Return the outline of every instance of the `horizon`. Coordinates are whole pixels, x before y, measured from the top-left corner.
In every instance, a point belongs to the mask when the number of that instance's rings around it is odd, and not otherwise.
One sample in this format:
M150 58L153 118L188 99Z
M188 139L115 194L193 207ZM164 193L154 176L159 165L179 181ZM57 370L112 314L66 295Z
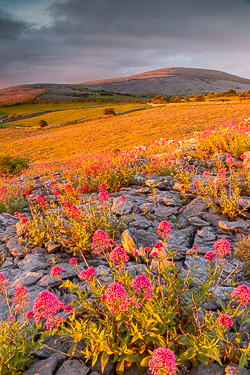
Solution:
M0 7L0 44L1 48L0 71L0 88L26 84L43 83L72 84L81 82L130 76L144 72L172 67L216 70L250 79L250 67L248 62L250 58L249 46L250 38L247 25L250 17L250 0L238 0L236 5L234 0L208 1L189 0L188 5L185 0L169 1L155 0L153 4L152 0L118 2L114 0L94 0L90 3L85 0L2 0Z

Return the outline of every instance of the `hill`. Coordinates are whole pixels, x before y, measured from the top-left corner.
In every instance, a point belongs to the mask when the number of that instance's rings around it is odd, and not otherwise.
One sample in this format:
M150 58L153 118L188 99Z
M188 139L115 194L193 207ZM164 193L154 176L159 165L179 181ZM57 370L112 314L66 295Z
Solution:
M179 68L168 68L151 71L126 77L115 78L85 82L82 83L85 87L93 89L101 89L114 92L136 94L146 94L173 95L181 95L188 96L190 95L225 91L231 88L240 91L246 91L250 89L250 79L247 79L223 72L215 70L188 68Z

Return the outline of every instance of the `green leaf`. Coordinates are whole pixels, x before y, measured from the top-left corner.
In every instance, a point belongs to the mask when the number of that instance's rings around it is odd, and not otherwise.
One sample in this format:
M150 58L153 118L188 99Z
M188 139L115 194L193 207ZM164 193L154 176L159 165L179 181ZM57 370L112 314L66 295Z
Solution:
M141 357L138 355L140 354L135 353L127 355L124 359L129 362L139 362Z
M74 342L73 342L70 347L69 352L70 355L74 355L75 354L76 344L78 343Z
M145 367L147 367L151 358L152 358L152 356L148 356L144 358L143 358L140 364L140 366Z
M200 362L204 364L209 364L210 362L210 361L205 355L200 353L201 354L197 354L197 358L199 361Z
M192 359L196 354L196 352L195 348L192 347L185 351L186 352L180 353L180 354L177 358L177 359L176 363L179 364L183 363L184 361L188 359Z
M219 298L217 296L217 299L219 302L221 306L221 307L223 310L224 312L226 310L226 306L224 302Z
M123 372L124 371L124 367L125 361L123 358L120 362L119 361L116 367L116 371L119 372L117 371Z
M248 361L247 361L245 353L242 353L239 363L239 369L242 369L243 367L248 365Z
M107 364L109 359L109 355L105 352L103 352L101 358L101 371L103 374L106 364Z
M215 359L222 367L222 365L219 355L219 349L216 347L212 348L209 348L206 350L209 356L213 359Z
M246 317L242 317L242 323L249 323L250 321L250 316Z
M177 343L178 343L182 345L187 345L189 344L189 340L188 340L187 336L183 335L181 335L176 339Z

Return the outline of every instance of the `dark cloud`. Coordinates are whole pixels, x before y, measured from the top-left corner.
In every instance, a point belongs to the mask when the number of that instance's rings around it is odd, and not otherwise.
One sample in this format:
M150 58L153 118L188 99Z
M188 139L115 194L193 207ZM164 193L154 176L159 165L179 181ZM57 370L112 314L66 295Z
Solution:
M11 15L1 9L0 10L0 42L6 40L15 40L21 37L22 35L27 29L29 27L27 23L23 21L19 21L11 18Z
M250 78L249 53L250 35L249 31L250 1L246 0L207 0L90 0L51 0L46 12L51 22L42 27L34 27L31 16L27 23L0 11L0 70L2 74L0 86L29 82L78 82L94 79L133 74L148 70L174 66L199 67L222 70Z

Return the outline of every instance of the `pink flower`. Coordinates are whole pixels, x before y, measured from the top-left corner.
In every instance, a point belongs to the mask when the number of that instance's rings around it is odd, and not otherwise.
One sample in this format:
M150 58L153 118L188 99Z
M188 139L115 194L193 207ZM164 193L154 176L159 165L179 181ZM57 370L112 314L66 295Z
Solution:
M120 202L125 202L126 200L124 196L122 195L119 199Z
M20 220L20 222L23 226L27 221L28 223L28 219L25 217L21 217Z
M64 304L60 301L58 299L54 294L48 291L41 291L35 299L33 309L35 322L40 322L42 318L46 318L47 319L53 316L57 313L57 311L63 308L64 308Z
M172 231L171 228L170 224L166 221L161 221L163 222L159 223L157 230L157 232L162 238L166 238L168 233Z
M250 300L250 288L247 286L243 284L236 287L231 294L232 297L234 298L238 298L237 302L242 304L246 306Z
M39 195L36 199L37 202L45 203L46 201L45 197L43 196L45 195Z
M135 290L135 293L141 295L148 300L153 296L152 286L150 281L147 276L146 276L144 274L137 276L133 281L133 285L132 283L131 288Z
M193 184L195 187L199 187L200 183L200 181L199 180L195 180L193 183Z
M215 252L211 251L210 251L206 253L204 257L206 258L204 259L210 260L214 260L216 258L217 254Z
M204 171L203 173L203 177L206 178L210 177L209 176L209 172L208 171Z
M230 316L225 314L221 314L218 319L218 321L221 327L231 327L233 324L233 322Z
M75 264L79 261L75 258L71 258L69 262L72 264Z
M154 248L161 250L163 249L163 244L161 242L157 242L154 246Z
M106 191L101 191L98 196L98 201L101 202L105 201L109 199L109 193Z
M65 191L71 192L73 190L71 185L67 184L69 185L65 185L64 189L65 187Z
M124 311L128 310L130 300L128 294L123 286L119 283L111 283L102 297L102 300L105 300L109 306L110 309L113 314L115 314L120 311Z
M48 318L45 324L47 330L53 331L51 330L53 329L55 325L52 319L50 318Z
M145 247L144 250L146 252L150 252L151 250L151 248L149 247Z
M231 253L230 245L228 241L224 239L219 239L221 240L217 240L214 244L213 247L216 251L218 256L221 257L225 256L226 255Z
M88 282L92 280L92 279L96 274L96 272L94 268L92 267L91 267L86 270L82 270L84 271L79 272L78 276L80 279L80 280Z
M154 375L160 375L164 373L166 375L172 375L176 373L176 366L175 362L176 360L175 356L171 350L161 347L154 350L153 355L150 361L149 362L149 369L152 373Z
M0 288L2 292L5 288L5 286L8 282L6 279L6 278L5 274L1 273L0 274Z
M32 312L31 310L26 313L26 318L29 319L33 317L34 315L33 310Z
M68 313L72 311L72 306L71 305L66 305L68 306L65 306L64 310L67 314Z
M229 167L233 167L231 166L235 165L235 161L231 154L229 154L228 156L227 154L226 161L226 162Z
M54 193L55 198L56 197L62 194L61 193L59 190L55 190Z
M99 188L99 192L103 192L106 191L106 186L103 182L102 184L100 184Z
M152 252L151 255L152 258L158 258L159 254L156 252Z
M62 268L58 266L54 266L51 271L50 275L52 278L60 274L63 270Z
M87 184L83 184L83 187L82 187L87 193L89 190L89 185Z
M109 254L109 258L110 262L114 263L116 262L120 264L121 263L126 262L130 259L129 258L126 252L123 248L119 247L117 247L112 250L113 251Z
M14 317L12 316L11 315L8 319L9 321L14 322Z
M106 233L102 230L97 230L94 234L92 238L92 245L95 249L96 253L100 252L101 249L105 249L109 248L110 244L110 240Z

